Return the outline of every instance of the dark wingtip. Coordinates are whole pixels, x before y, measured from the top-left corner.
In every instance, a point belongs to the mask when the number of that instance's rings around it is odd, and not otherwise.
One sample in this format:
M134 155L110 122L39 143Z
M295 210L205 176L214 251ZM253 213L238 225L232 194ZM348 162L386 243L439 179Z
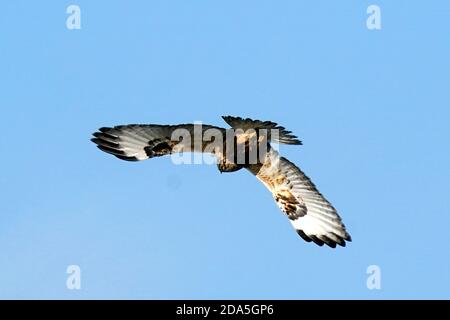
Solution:
M314 243L320 246L323 246L325 242L320 239L317 237L313 235L311 235L309 236Z
M326 242L326 243L329 247L334 249L334 247L335 249L337 244L335 242L329 241L331 242Z
M284 142L285 144L292 145L303 145L302 141L297 139L292 139L294 140L289 140L289 142Z
M115 149L119 149L119 147L120 147L118 143L109 141L105 139L99 138L92 138L91 141L96 144L108 147Z
M332 248L336 248L337 243L328 237L327 236L323 236L322 235L321 240L325 242L325 244L328 244L326 245Z
M229 115L225 115L227 116L222 116L222 119L226 122L228 123L229 121L236 120L242 121L244 119L241 117L233 116Z
M328 247L335 249L338 245L342 247L346 247L346 242L344 241L348 241L351 242L351 238L348 234L345 238L340 237L336 235L340 241L336 241L330 238L325 236L321 236L320 238L314 235L307 235L301 230L296 230L296 231L301 238L307 242L313 242L317 245L322 247L325 243Z
M108 153L118 156L116 155L122 156L126 156L126 153L122 150L113 148L100 144L98 144L97 147L98 148L103 151L107 153Z
M127 156L113 155L119 159L132 162L136 162L140 160L135 157L134 156L130 157Z
M98 129L100 130L99 131L104 133L109 131L113 128L107 127L102 127Z
M301 230L296 230L296 231L301 238L307 242L311 242L312 240Z

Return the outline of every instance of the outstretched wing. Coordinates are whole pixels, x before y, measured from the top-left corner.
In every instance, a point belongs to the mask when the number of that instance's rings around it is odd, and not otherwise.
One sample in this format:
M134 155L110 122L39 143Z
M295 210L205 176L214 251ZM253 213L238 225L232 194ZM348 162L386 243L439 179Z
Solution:
M267 153L264 164L250 166L248 169L271 191L277 204L283 212L285 212L293 226L301 237L308 242L312 241L321 247L324 243L329 246L335 248L337 244L345 247L347 241L352 240L334 207L330 204L316 188L310 179L296 166L284 157L280 157L276 151L272 149Z
M145 160L154 157L161 156L177 152L204 152L206 147L210 142L206 141L202 138L205 131L209 129L215 129L224 136L225 129L207 125L195 125L191 124L175 125L145 125L133 124L111 127L103 127L93 134L92 142L96 143L98 148L103 151L111 154L122 160L133 161Z

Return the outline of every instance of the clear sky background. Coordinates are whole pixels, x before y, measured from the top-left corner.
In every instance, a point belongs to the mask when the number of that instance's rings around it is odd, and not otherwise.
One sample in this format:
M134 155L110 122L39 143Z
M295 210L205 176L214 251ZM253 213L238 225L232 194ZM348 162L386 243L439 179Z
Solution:
M446 1L161 1L76 1L4 1L0 8L0 105L1 109L0 164L0 298L59 298L63 299L126 298L148 299L192 298L343 299L450 298L450 124L450 3ZM220 116L229 114L276 121L302 138L304 146L283 146L280 151L304 170L339 211L354 241L345 248L332 249L307 243L297 235L264 186L245 170L221 175L214 165L173 165L169 157L128 164L100 151L89 141L91 133L101 126L135 123L177 124L196 121L225 126ZM72 3L81 7L81 30L66 29L66 7ZM382 30L366 29L367 8L372 3L381 7ZM81 290L70 290L66 286L66 267L77 264L81 269ZM381 268L381 290L368 290L366 268L372 264Z

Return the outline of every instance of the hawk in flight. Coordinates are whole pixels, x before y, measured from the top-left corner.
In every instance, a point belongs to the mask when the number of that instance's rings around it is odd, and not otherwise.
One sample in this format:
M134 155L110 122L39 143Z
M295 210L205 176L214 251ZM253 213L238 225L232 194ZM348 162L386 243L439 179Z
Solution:
M223 116L224 121L232 127L227 129L209 125L189 124L173 125L135 124L101 128L93 134L92 142L96 144L99 149L115 156L120 159L130 161L138 161L176 153L189 152L198 152L209 153L217 157L217 165L220 172L232 172L245 168L258 178L271 192L278 206L286 215L298 234L307 242L313 242L320 246L327 245L334 248L338 245L345 246L347 241L352 241L336 210L317 189L311 180L295 165L285 158L280 156L276 150L271 147L271 143L277 143L293 145L300 145L301 141L289 131L273 122L245 119L239 117ZM244 157L240 156L239 150L243 151ZM250 155L258 155L250 160Z

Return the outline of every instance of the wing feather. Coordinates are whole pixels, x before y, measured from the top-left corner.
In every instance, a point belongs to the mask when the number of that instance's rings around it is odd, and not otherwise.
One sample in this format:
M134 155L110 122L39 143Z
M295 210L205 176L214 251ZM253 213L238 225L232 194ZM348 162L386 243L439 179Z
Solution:
M324 197L317 189L313 183L300 169L291 162L285 158L280 156L275 150L271 149L267 154L264 163L257 166L249 167L249 170L271 191L276 202L282 211L286 213L291 223L301 237L306 241L315 243L320 246L326 244L330 247L335 248L337 244L341 246L345 246L347 241L352 241L335 208Z
M196 125L192 124L172 125L148 125L132 124L112 127L103 127L93 134L91 141L95 143L99 149L115 156L120 159L130 161L138 161L169 154L176 152L203 152L208 144L208 141L203 141L202 137L205 131L209 129L217 129L225 138L225 129L208 125ZM182 139L174 133L181 128L190 139ZM202 134L195 134L197 132Z

